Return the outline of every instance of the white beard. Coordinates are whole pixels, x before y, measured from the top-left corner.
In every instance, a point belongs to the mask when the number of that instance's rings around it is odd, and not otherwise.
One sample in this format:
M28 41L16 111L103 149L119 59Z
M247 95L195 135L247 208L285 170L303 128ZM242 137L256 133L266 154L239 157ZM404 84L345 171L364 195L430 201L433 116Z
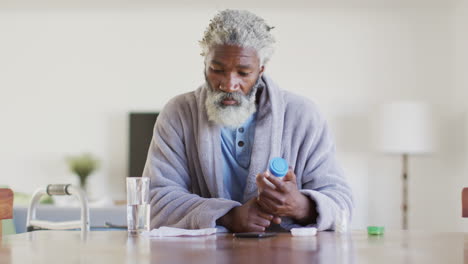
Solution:
M228 127L232 129L239 127L254 113L256 112L256 105L255 101L256 97L257 85L254 85L249 95L244 95L240 92L230 93L219 91L214 91L207 82L206 84L207 92L207 97L205 102L205 106L207 111L208 119L220 125ZM222 105L222 101L230 94L238 103L237 105Z

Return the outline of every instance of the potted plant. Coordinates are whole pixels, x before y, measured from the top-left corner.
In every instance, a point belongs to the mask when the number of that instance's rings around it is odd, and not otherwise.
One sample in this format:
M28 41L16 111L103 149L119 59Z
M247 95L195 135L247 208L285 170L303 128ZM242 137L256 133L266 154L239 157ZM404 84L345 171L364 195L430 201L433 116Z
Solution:
M80 187L86 190L86 186L88 177L98 168L99 164L99 160L89 153L84 153L84 154L73 156L68 157L67 160L70 170L79 177Z

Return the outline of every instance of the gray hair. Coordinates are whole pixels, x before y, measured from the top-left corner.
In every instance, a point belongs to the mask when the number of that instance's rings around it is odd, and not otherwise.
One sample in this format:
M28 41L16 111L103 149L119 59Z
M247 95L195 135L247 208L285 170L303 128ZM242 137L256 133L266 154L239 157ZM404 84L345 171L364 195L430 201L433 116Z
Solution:
M212 47L218 45L234 45L242 47L250 47L255 49L260 59L260 65L265 65L271 57L274 51L273 44L276 41L270 32L274 27L267 25L264 19L248 11L242 10L232 10L228 9L218 13L211 21L200 43L202 50L201 55L206 57Z

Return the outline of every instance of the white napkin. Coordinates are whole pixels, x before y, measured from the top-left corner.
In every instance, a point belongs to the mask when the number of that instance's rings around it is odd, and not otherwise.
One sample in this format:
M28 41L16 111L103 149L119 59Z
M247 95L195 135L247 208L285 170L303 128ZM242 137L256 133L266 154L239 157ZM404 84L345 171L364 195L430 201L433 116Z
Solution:
M205 236L209 235L216 234L217 230L216 228L194 229L183 229L179 228L167 227L164 226L157 229L154 229L150 231L146 231L142 233L142 235L152 237L167 237L188 236Z

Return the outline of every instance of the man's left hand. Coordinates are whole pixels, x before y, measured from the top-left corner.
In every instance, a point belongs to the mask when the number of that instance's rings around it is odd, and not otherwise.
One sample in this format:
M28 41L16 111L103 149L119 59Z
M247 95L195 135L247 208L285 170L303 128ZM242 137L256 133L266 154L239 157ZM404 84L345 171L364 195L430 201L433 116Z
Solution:
M263 190L259 194L257 201L261 209L276 216L285 216L290 217L301 223L309 224L316 219L312 216L316 214L315 209L315 203L298 190L297 185L296 176L291 168L282 180L272 175L268 172L258 174L256 180L259 190ZM275 186L275 190L266 183L265 184L264 177Z

